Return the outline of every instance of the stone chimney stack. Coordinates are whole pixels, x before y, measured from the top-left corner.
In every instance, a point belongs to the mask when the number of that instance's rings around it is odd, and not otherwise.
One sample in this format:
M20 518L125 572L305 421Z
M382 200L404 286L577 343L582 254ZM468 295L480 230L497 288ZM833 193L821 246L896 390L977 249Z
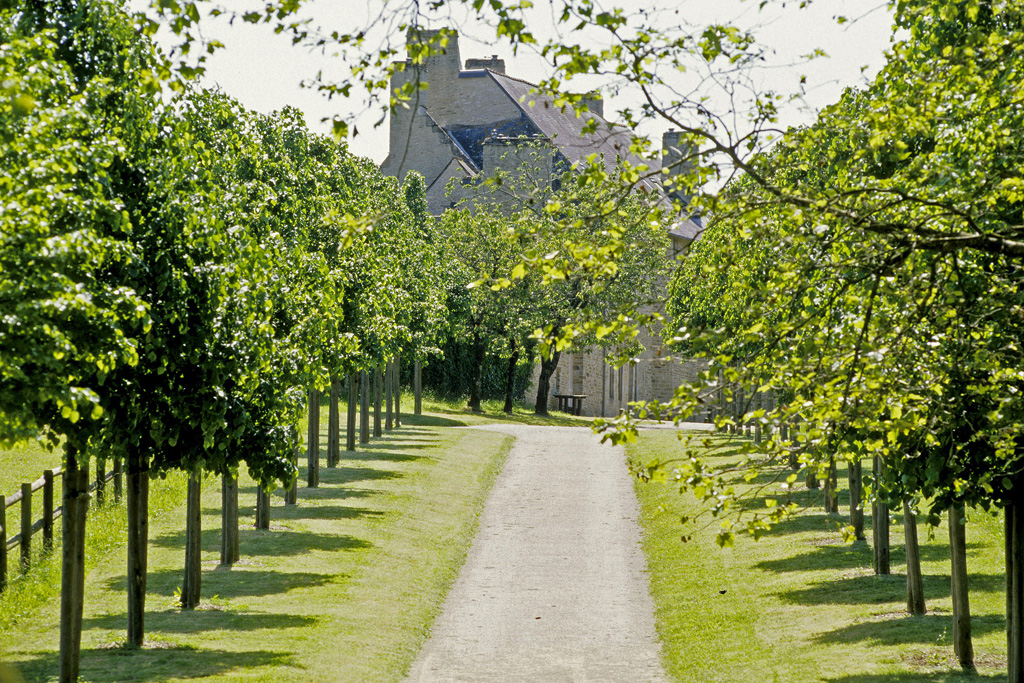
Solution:
M465 66L466 70L477 70L488 69L495 72L501 73L505 73L505 62L496 55L493 55L489 58L471 58L466 60Z
M590 111L599 116L604 117L604 105L603 98L600 92L596 91L584 95L583 103Z
M680 201L685 205L689 203L690 197L686 192L684 187L678 186L674 181L678 176L686 174L691 167L692 161L684 161L684 158L690 154L690 147L686 141L681 139L681 132L670 129L662 135L662 168L667 169L668 173L662 175L662 183L667 195L673 199Z

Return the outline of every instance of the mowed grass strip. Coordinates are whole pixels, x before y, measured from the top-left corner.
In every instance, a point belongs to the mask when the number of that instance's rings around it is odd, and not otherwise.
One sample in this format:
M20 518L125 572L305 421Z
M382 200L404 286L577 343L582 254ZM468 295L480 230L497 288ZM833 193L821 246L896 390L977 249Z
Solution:
M87 577L82 666L83 681L399 681L419 650L464 559L487 494L512 443L504 435L445 427L445 418L405 415L403 427L353 453L343 452L339 468L322 468L320 488L305 489L305 467L300 468L299 505L285 508L280 490L273 497L270 531L252 529L256 487L244 474L240 483L241 562L231 568L219 567L220 482L209 480L203 493L203 605L192 613L176 606L183 565L184 511L181 506L151 523L146 648L124 649L125 609L124 552L115 552ZM57 675L57 605L53 603L1 638L0 660L15 664L26 681L45 681ZM321 459L325 459L327 406L322 413Z
M840 465L840 516L822 513L820 491L806 491L801 481L793 499L807 508L795 519L784 523L757 542L738 536L734 548L720 549L714 541L719 521L682 527L681 515L692 516L698 509L692 494L679 495L678 486L670 483L637 483L646 554L666 668L675 681L696 683L750 681L872 683L1005 680L1005 608L1002 519L980 511L970 511L967 530L969 581L977 675L962 674L953 655L948 530L944 525L929 535L927 525L918 525L928 614L915 618L906 614L902 514L895 518L891 528L892 576L873 575L869 510L866 516L868 542L844 543L836 526L848 523L846 472ZM671 431L643 431L638 443L627 446L629 456L645 462L656 457L666 459L683 454L684 446ZM734 445L726 437L712 436L710 457L735 460ZM764 495L786 500L777 487ZM694 536L688 543L680 541L683 533Z

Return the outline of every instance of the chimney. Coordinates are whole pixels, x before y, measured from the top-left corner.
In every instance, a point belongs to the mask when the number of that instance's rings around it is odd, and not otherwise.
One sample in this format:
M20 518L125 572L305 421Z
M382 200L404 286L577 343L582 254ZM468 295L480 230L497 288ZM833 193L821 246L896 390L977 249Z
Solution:
M496 55L493 55L489 58L471 58L466 60L466 70L475 70L488 69L500 73L505 73L505 62Z
M591 112L599 116L604 117L604 104L602 94L598 91L593 91L584 95L582 102Z
M459 43L458 32L448 28L435 30L416 28L410 28L407 33L407 63L410 63L421 47L429 47L431 54L423 57L421 62L423 70L429 72L444 72L457 74L460 69L461 59L459 52Z
M682 133L669 128L662 136L662 169L667 172L662 174L662 183L668 196L673 199L680 201L685 205L689 203L690 197L686 192L684 187L680 184L673 182L678 176L687 174L692 166L692 161L683 159L691 154L692 148L687 141L682 139Z

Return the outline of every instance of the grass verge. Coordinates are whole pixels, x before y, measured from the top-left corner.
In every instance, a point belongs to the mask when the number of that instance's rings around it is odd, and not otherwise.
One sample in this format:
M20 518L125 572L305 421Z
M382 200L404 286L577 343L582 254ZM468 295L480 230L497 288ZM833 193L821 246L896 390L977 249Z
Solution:
M220 506L219 487L210 481L203 493L203 605L193 613L180 610L174 600L180 586L184 536L182 506L152 519L147 614L148 645L139 651L123 648L125 621L124 550L117 547L91 570L87 580L82 665L82 681L398 681L415 657L463 561L487 493L509 449L511 439L498 434L445 428L446 417L406 415L403 427L353 453L344 452L340 467L322 470L319 489L302 488L306 473L300 472L299 506L284 507L279 492L274 497L271 531L251 529L256 487L243 475L241 483L242 561L231 568L218 566ZM0 659L17 667L26 681L45 681L57 675L57 605L51 600L13 628L0 631ZM107 524L107 540L116 547L124 537L123 529ZM322 449L326 442L326 405L322 417Z
M892 524L892 576L873 575L870 525L867 530L868 542L844 543L836 529L839 522L846 523L845 471L840 472L842 515L828 516L820 510L819 492L805 491L793 495L808 508L796 518L780 526L756 543L742 536L731 549L719 549L714 541L716 527L687 528L694 538L682 544L680 517L696 513L697 503L669 483L637 484L646 553L666 669L674 680L683 682L750 681L873 683L1005 680L1005 634L1001 519L979 511L970 513L967 531L970 594L977 674L961 674L953 654L947 529L943 526L929 535L926 525L919 526L928 615L909 617L905 610L905 575L902 524ZM638 443L627 446L628 456L646 461L681 454L682 445L671 431L644 431ZM708 457L722 459L733 457L729 439L714 435Z

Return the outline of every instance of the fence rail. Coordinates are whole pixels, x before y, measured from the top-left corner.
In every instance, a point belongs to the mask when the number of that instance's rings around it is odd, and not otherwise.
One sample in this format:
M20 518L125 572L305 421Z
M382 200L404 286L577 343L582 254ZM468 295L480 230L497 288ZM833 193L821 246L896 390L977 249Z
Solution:
M23 571L31 566L31 537L42 531L44 550L50 550L53 546L53 523L62 516L63 506L54 507L54 489L56 480L60 478L63 484L64 470L60 467L43 471L42 476L35 481L22 483L18 491L4 498L4 504L0 509L0 592L6 589L9 572L9 552L15 548L19 548L20 564ZM121 476L120 462L115 461L114 469L109 472L102 472L90 486L90 491L99 490L102 494L104 483ZM20 532L8 538L7 508L20 504ZM33 521L32 506L33 493L43 490L43 508L42 517ZM115 499L119 499L121 490L120 481L115 481Z

